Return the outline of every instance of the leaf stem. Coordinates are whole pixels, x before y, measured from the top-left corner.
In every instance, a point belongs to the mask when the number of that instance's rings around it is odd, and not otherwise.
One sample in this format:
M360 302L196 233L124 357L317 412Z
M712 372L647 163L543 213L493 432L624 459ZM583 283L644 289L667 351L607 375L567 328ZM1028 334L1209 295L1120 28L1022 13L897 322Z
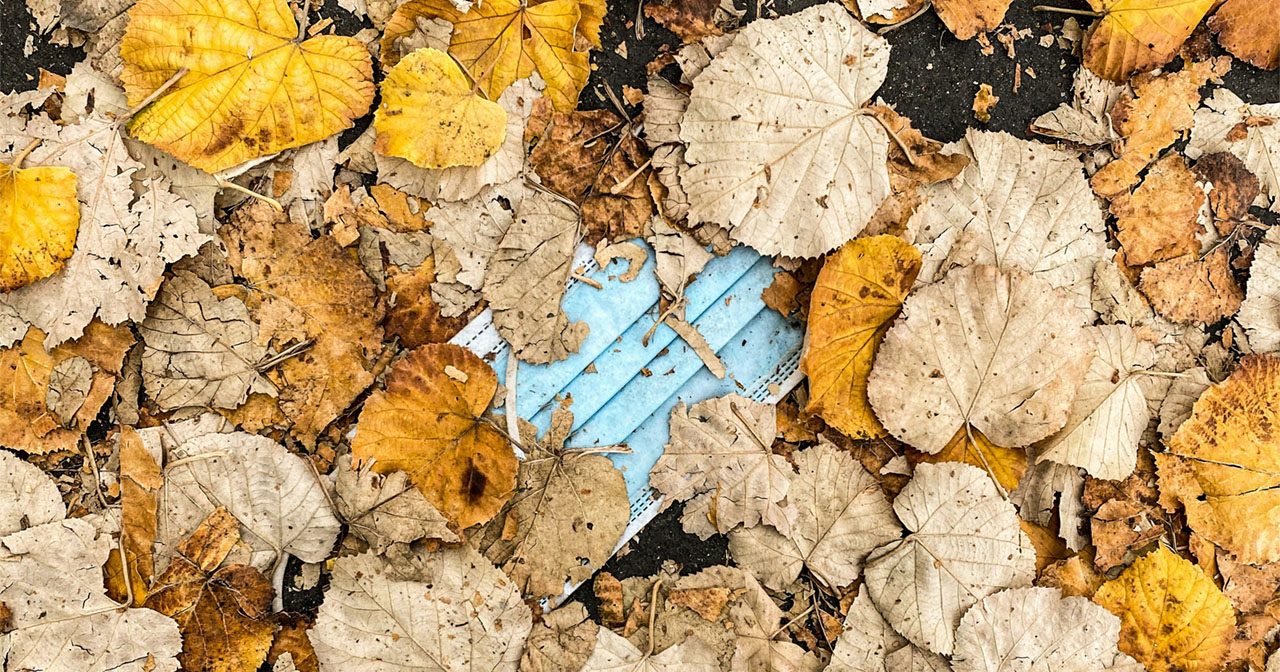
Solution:
M609 193L616 196L624 190L645 170L650 167L653 158L647 160L626 178L609 189Z
M1033 6L1033 11L1044 12L1049 12L1090 17L1093 18L1102 18L1106 14L1090 10L1081 10L1041 5Z
M170 76L162 85L150 93L141 101L128 110L116 123L122 123L132 117L153 102L174 85L183 77L190 72L189 68L183 67Z
M661 579L655 579L651 594L650 612L648 624L648 628L649 638L647 651L644 657L646 660L653 654L655 646L656 640L654 633L654 629L656 617L657 599L658 593L661 583Z
M275 199L242 186L236 183L229 181L215 175L219 188L224 188L239 192L253 198L263 201L272 207L278 212L285 212L281 203Z
M917 165L914 153L897 134L896 132L891 129L887 123L876 114L867 111L860 113L864 116L869 116L881 126L905 155L910 165L915 166Z
M922 5L920 9L910 16L894 24L882 28L876 31L876 35L884 35L894 31L910 23L926 13L932 6L932 2L927 2Z
M10 170L15 172L19 170L22 163L33 150L41 144L42 140L41 138L34 138L26 148L21 151L14 159L10 167Z

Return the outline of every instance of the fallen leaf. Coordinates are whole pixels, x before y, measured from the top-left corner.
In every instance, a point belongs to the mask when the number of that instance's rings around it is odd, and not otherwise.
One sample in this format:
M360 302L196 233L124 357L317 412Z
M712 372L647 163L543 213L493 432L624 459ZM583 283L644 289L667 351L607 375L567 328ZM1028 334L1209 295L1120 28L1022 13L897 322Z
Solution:
M417 19L442 19L454 25L449 52L477 82L489 100L495 100L514 82L537 72L547 84L546 92L557 110L567 111L576 108L579 93L587 81L590 69L588 51L575 43L576 36L583 36L590 46L600 46L599 29L605 13L604 0L551 0L526 5L515 0L494 0L461 10L445 0L411 0L398 8L388 21L381 43L384 63L394 64L393 47L396 40L414 31Z
M1140 502L1123 499L1113 499L1102 505L1091 519L1090 537L1096 549L1094 563L1100 571L1105 572L1132 559L1131 553L1140 551L1163 536L1167 530L1150 519L1156 512Z
M1021 531L1014 506L1001 497L985 471L960 463L918 464L913 478L894 501L894 511L907 529L908 536L880 547L867 558L864 570L865 584L874 603L894 629L922 648L945 655L951 654L956 643L954 632L965 610L986 596L1005 588L1029 585L1035 574L1035 552L1027 535Z
M121 562L121 549L113 549L106 568L107 594L114 599L124 602L132 595L134 603L141 604L147 599L154 577L153 546L157 537L158 492L163 484L163 474L158 464L134 429L124 426L119 434L121 544L126 563ZM123 575L124 566L128 566L128 576Z
M1220 44L1236 57L1262 69L1273 70L1280 66L1280 8L1265 0L1261 4L1247 0L1226 0L1207 21L1208 28L1216 34Z
M502 145L506 133L507 115L501 106L476 94L463 73L449 55L434 49L418 49L398 62L386 75L381 85L381 101L372 124L377 132L375 151L385 155L401 157L422 168L440 169L456 166L478 166L495 154Z
M74 250L80 214L76 196L76 176L69 168L54 166L20 167L22 154L11 165L0 162L0 235L6 243L0 255L0 291L10 291L49 276L61 270Z
M887 169L888 135L862 108L885 78L888 65L888 42L867 30L839 6L825 3L776 20L753 22L734 35L732 43L694 79L690 103L681 122L680 136L688 145L680 181L690 200L689 223L712 222L729 226L733 238L766 254L812 258L839 246L860 233L889 192ZM820 89L809 84L824 81Z
M776 408L734 394L697 403L690 409L680 402L671 412L671 441L650 471L649 485L666 496L665 506L675 501L687 501L682 518L684 529L704 539L714 534L727 532L739 524L749 527L763 523L770 525L786 536L799 512L782 504L790 489L792 468L784 457L772 453L771 444L776 434Z
M1246 220L1251 205L1260 196L1261 184L1258 179L1238 157L1228 152L1219 152L1200 156L1193 169L1199 181L1211 185L1208 196L1208 201L1219 233L1229 235L1238 221Z
M63 520L67 512L60 492L51 478L37 467L8 451L0 448L0 536L5 536L28 528Z
M1080 531L1081 522L1087 517L1082 499L1084 484L1083 471L1077 468L1045 460L1031 465L1030 470L1010 494L1010 500L1018 506L1020 516L1027 521L1042 526L1050 526L1056 523L1058 536L1062 538L1069 549L1079 552L1086 547L1089 538Z
M811 295L805 351L800 365L809 380L809 401L805 411L821 416L828 424L853 438L876 438L886 433L873 413L866 396L867 379L881 341L914 283L921 264L919 251L899 238L885 235L851 241L826 258Z
M1197 159L1206 154L1229 152L1239 158L1258 179L1266 196L1255 201L1255 205L1266 208L1269 199L1271 212L1280 212L1280 103L1257 105L1247 104L1231 91L1224 88L1216 91L1194 115L1194 126L1186 151L1188 158Z
M1245 298L1245 294L1234 280L1228 247L1219 247L1203 257L1193 253L1155 264L1143 270L1139 287L1149 300L1153 308L1160 316L1177 323L1211 324L1236 313Z
M287 656L294 669L298 672L319 672L318 662L307 633L314 624L314 619L295 613L281 612L274 615L279 627L267 657L267 663L274 665Z
M363 406L352 444L352 457L358 462L375 458L374 470L380 474L405 471L429 502L461 530L490 519L502 508L516 484L517 460L506 439L481 417L495 394L498 380L489 365L465 348L450 344L431 344L413 351L394 365L386 377L386 389L373 392ZM447 374L449 366L465 374L465 383Z
M1012 0L935 0L934 7L943 23L958 39L969 40L979 33L986 33L1000 26Z
M390 268L386 282L387 291L395 296L394 305L387 306L384 327L387 338L396 338L402 346L412 349L431 343L446 342L462 330L474 315L473 310L456 317L443 317L441 308L431 296L431 287L436 279L434 257L427 257L422 264L407 273Z
M869 598L867 589L860 589L849 608L840 633L834 644L828 668L829 672L887 672L891 670L909 670L914 672L919 668L911 667L890 667L887 658L902 648L916 648L889 626ZM945 662L937 670L946 670ZM928 666L919 672L929 672ZM921 652L931 656L937 656L929 652Z
M721 669L712 650L697 637L690 637L682 643L670 647L656 654L642 652L627 640L607 630L601 630L595 649L582 668L582 672L715 672Z
M384 476L373 471L372 466L367 464L358 468L353 466L351 457L347 455L337 459L334 481L334 511L352 533L364 540L375 553L384 553L392 543L408 544L421 539L439 539L450 543L459 541L459 537L449 526L448 521L422 494L405 472L395 471Z
M999 97L993 94L991 85L983 83L980 87L973 100L972 109L975 119L983 123L988 123L991 119L991 111L999 101Z
M1148 71L1163 65L1171 59L1214 4L1214 0L1089 0L1090 7L1103 15L1089 29L1085 36L1082 58L1084 65L1101 77L1117 82L1123 82L1136 73Z
M572 602L544 615L541 622L534 625L528 637L520 665L521 672L578 672L594 651L601 627L592 620L586 609L579 602Z
M285 0L230 0L209 10L198 0L142 0L129 11L129 24L119 50L126 64L121 75L131 106L141 103L183 67L190 71L127 123L131 136L153 145L202 170L214 173L265 155L321 140L351 126L353 121L367 112L374 96L371 60L363 44L355 38L327 34L304 40Z
M875 548L901 536L901 527L892 512L888 501L871 475L848 454L825 440L816 446L796 452L791 457L798 470L787 493L787 502L799 512L787 536L766 525L736 529L730 532L730 551L739 566L750 571L767 586L775 590L783 590L793 582L804 568L825 585L833 589L851 584L860 576L863 559Z
M440 306L442 315L452 317L463 314L479 301L491 259L515 218L514 208L504 206L501 200L519 196L521 202L525 191L518 184L511 194L491 190L481 197L453 204L438 205L430 210L431 236L435 260L436 280L432 283L431 296Z
M1272 417L1280 408L1280 361L1270 355L1242 357L1239 367L1228 379L1207 389L1196 403L1190 417L1167 442L1168 452L1155 454L1159 470L1161 502L1176 501L1184 506L1190 528L1237 556L1241 561L1258 564L1280 560L1280 536L1277 532L1278 469L1274 466L1280 458L1280 448L1272 434Z
M652 238L650 242L655 254L655 267L654 272L665 295L673 301L683 296L687 285L706 265L714 256L689 233L673 227L661 218L657 218L652 226Z
M1268 231L1266 235L1255 247L1246 294L1235 319L1244 329L1253 352L1262 353L1280 350L1280 310L1276 309L1280 301L1280 232Z
M1195 367L1182 372L1182 376L1173 380L1160 405L1158 432L1166 442L1192 414L1194 404L1199 398L1212 384L1208 377L1206 370L1202 367Z
M1018 588L1004 591L985 597L966 612L958 627L952 666L956 672L1011 672L1016 669L1031 672L1084 672L1090 670L1122 670L1128 672L1142 672L1144 667L1116 647L1121 628L1120 619L1083 597L1063 597L1055 590L1047 588Z
M1178 154L1170 154L1150 167L1141 185L1134 192L1120 194L1111 202L1110 211L1117 220L1117 240L1124 249L1126 263L1136 266L1162 261L1200 251L1198 214L1206 195L1197 185L1195 177L1187 167L1185 162Z
M332 670L364 666L373 669L388 669L393 664L427 670L448 668L460 671L516 672L532 622L531 613L508 578L470 547L464 546L388 559L368 553L335 560L331 580L310 635L321 669Z
M734 654L730 662L730 672L817 672L822 665L814 655L792 641L788 629L783 623L784 614L770 596L751 576L746 576L745 594L730 607L730 615L737 638Z
M1198 567L1159 544L1155 551L1139 559L1118 577L1104 584L1093 599L1121 619L1120 649L1136 659L1151 672L1182 670L1189 672L1217 670L1223 663L1227 646L1235 628L1235 618L1230 602Z
M1112 128L1110 113L1115 104L1126 90L1126 86L1108 81L1099 77L1087 68L1077 68L1073 81L1073 98L1071 103L1061 105L1057 108L1036 118L1031 125L1032 132L1086 146L1099 146L1110 142L1116 138Z
M715 16L720 4L712 0L671 0L667 2L644 5L644 14L672 32L684 43L694 43L705 37L723 34L721 28L715 24Z
M962 462L985 470L1005 492L1011 492L1018 486L1027 468L1027 453L1022 447L1009 448L995 445L980 431L967 425L957 431L950 442L937 454L920 453L915 451L908 453L908 460L916 463L923 462L931 463Z
M273 593L270 581L255 568L241 564L222 564L228 552L240 539L237 520L223 508L218 508L179 546L166 571L156 578L156 588L147 599L145 606L175 619L183 636L183 652L178 657L185 671L234 672L257 669L265 660L275 633L275 625L268 619Z
M1071 301L1066 290L1052 288L1044 281L1021 271L1003 272L989 265L954 269L941 282L918 289L905 303L903 316L887 334L868 381L868 395L876 414L891 434L916 448L933 455L943 450L958 432L973 426L995 445L1012 448L1027 446L1052 434L1066 423L1076 390L1093 354L1079 311L1061 309Z

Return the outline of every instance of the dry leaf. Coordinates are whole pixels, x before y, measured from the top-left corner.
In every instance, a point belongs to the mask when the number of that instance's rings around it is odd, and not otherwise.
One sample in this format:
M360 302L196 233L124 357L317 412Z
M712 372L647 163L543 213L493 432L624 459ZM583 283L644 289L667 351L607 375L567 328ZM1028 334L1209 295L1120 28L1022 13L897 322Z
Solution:
M786 537L766 524L730 532L730 550L736 563L751 572L767 586L775 590L785 590L806 566L814 577L833 589L851 584L859 577L863 560L876 547L898 538L902 529L892 512L888 501L873 477L847 453L824 440L817 445L791 454L799 473L793 477L786 501L799 512Z
M799 512L782 504L789 491L792 468L784 457L772 453L771 444L776 434L776 408L734 394L701 402L689 408L680 402L671 412L671 441L650 471L650 486L667 497L665 504L688 500L682 518L685 530L704 538L733 529L738 523L748 527L764 523L788 535Z
M21 153L11 166L0 161L0 235L6 242L0 261L0 291L11 291L58 272L73 253L79 225L79 205L76 199L76 176L69 168L54 166L20 167Z
M388 72L381 85L381 101L372 124L378 133L374 150L384 155L401 157L422 168L441 169L457 166L478 166L494 155L503 144L508 116L499 104L475 94L467 78L448 54L432 49L420 49L411 53Z
M993 444L982 432L967 425L957 431L950 442L937 454L920 453L914 450L908 453L908 460L915 463L926 462L935 464L945 462L961 462L984 469L1004 491L1010 492L1017 488L1027 468L1027 453L1022 447L1007 448Z
M899 238L887 235L851 241L826 258L811 295L805 351L800 365L809 379L809 401L805 412L820 415L829 425L854 438L874 438L885 435L884 429L873 413L866 396L867 379L881 341L914 283L920 267L920 252Z
M654 655L642 652L627 640L607 630L601 630L595 649L582 668L582 672L716 672L721 669L711 648L696 637L690 637L682 643L670 647Z
M579 602L573 602L544 615L541 622L534 625L528 637L519 668L521 672L579 672L596 647L600 626L591 619L586 609Z
M956 672L1090 672L1104 670L1143 672L1143 666L1117 649L1121 620L1084 597L1061 597L1057 591L1049 588L1019 588L988 596L970 608L961 621L956 634L957 643L952 665Z
M1179 323L1211 324L1234 314L1240 307L1245 296L1233 277L1228 247L1219 247L1203 257L1193 253L1160 263L1143 270L1139 287L1149 300L1156 313L1169 320Z
M1049 526L1054 523L1056 506L1058 533L1070 550L1079 551L1087 545L1088 537L1080 532L1080 525L1085 515L1082 497L1084 484L1083 473L1080 469L1047 461L1042 461L1033 465L1030 471L1010 495L1010 500L1016 504L1023 519L1042 526Z
M1228 89L1218 89L1194 115L1194 127L1186 151L1189 158L1197 159L1206 154L1229 152L1241 160L1257 177L1267 197L1258 199L1254 204L1265 208L1270 198L1270 210L1280 213L1280 103L1248 105Z
M455 542L459 541L457 534L449 528L448 520L429 502L402 471L392 472L384 476L374 472L369 464L356 469L349 454L338 458L334 479L334 504L336 513L348 526L350 531L365 541L374 552L383 554L392 543L410 543L424 538Z
M362 669L391 671L398 669L516 672L532 622L531 613L506 577L469 546L387 559L369 553L335 560L331 581L310 636L322 670Z
M1135 658L1151 672L1181 671L1194 672L1218 670L1224 661L1227 646L1235 630L1234 612L1229 601L1205 574L1196 566L1159 545L1155 551L1139 559L1118 577L1102 586L1093 599L1121 619L1120 649Z
M1112 499L1103 504L1091 519L1090 537L1096 549L1094 563L1099 570L1104 572L1133 559L1131 554L1143 549L1166 533L1166 529L1151 520L1157 513L1153 508L1142 503L1126 499Z
M388 293L394 293L394 304L387 307L384 325L387 339L396 338L402 346L413 349L430 343L446 342L462 330L477 311L473 309L457 317L444 317L440 307L431 296L431 286L437 278L433 257L427 257L418 267L408 272L401 272L392 267L389 271L386 283Z
M506 439L482 417L496 391L497 379L489 365L465 348L450 344L436 344L417 349L395 364L386 378L386 389L373 392L363 406L351 451L356 462L375 458L374 470L380 474L405 471L429 502L461 530L490 519L502 508L516 484L517 460ZM464 373L465 383L447 373L450 367Z
M1115 82L1123 82L1136 73L1148 71L1163 65L1171 59L1211 7L1215 5L1215 0L1088 0L1092 9L1103 14L1091 27L1085 37L1082 59L1085 66L1100 76Z
M866 589L861 589L850 606L841 631L833 647L830 665L826 668L830 672L950 672L950 665L937 654L920 649L893 630L876 609L870 598Z
M1071 302L1066 290L1051 288L1045 281L1020 271L1002 272L988 265L953 269L942 282L921 288L905 302L904 315L887 334L869 378L868 395L873 408L890 433L923 452L938 453L967 425L977 429L996 445L1013 448L1026 446L1050 435L1066 423L1074 396L1093 353L1079 311L1062 309Z
M1219 233L1226 235L1233 230L1238 222L1248 218L1248 210L1261 192L1261 182L1238 157L1228 152L1218 152L1201 156L1195 163L1194 170L1200 185L1212 185L1207 198Z
M986 33L1000 26L1012 0L935 0L934 7L943 23L958 39L969 40L979 33Z
M1207 21L1208 28L1215 33L1220 44L1236 57L1262 69L1273 70L1280 66L1280 6L1276 6L1274 0L1264 0L1257 2L1250 0L1226 0Z
M163 484L163 474L158 464L135 430L124 426L119 434L121 544L128 569L128 576L122 576L121 549L113 549L106 568L108 595L119 601L126 601L132 591L133 600L139 604L146 600L154 577L153 546L157 538L158 492Z
M1087 68L1082 67L1077 69L1073 82L1073 103L1063 105L1036 118L1030 126L1034 133L1086 146L1099 146L1110 142L1115 139L1111 124L1110 112L1127 87L1100 78Z
M285 0L229 0L210 9L197 0L142 0L129 11L129 24L119 51L126 64L121 76L131 106L140 103L183 67L191 71L128 122L131 136L153 145L202 170L216 172L268 154L318 141L345 129L366 113L374 97L371 60L362 42L352 37L324 35L304 40Z
M894 510L910 534L903 539L883 546L868 556L864 570L865 584L874 603L890 624L916 645L936 653L951 655L956 641L954 633L964 611L984 597L1001 589L1029 585L1035 574L1035 552L1029 538L1022 532L1014 506L1002 498L984 471L960 463L918 464L913 478L894 501Z
M524 187L518 184L506 192L489 189L480 197L453 204L438 205L430 210L432 244L434 249L436 278L432 285L431 294L446 317L454 317L464 313L479 301L490 262L514 218L514 207L506 207L500 199L516 199L516 205L525 198Z
M62 501L61 494L52 479L37 467L8 451L0 449L0 536L5 536L28 528L62 520L66 514L66 508Z
M240 540L237 521L223 508L218 508L198 526L192 536L180 544L167 570L156 578L156 588L147 599L145 606L175 619L183 635L183 653L178 657L184 669L193 672L234 672L257 669L265 660L275 633L275 624L268 618L273 594L270 581L255 568L241 564L222 564L227 554Z
M680 181L690 201L689 222L730 225L732 238L767 254L814 258L858 235L889 192L886 164L889 139L878 123L861 109L887 75L889 43L872 33L836 4L823 4L774 20L753 22L734 35L732 43L695 78L690 103L681 122L680 136L688 145Z
M730 672L818 672L822 665L813 653L807 651L792 641L788 629L783 623L784 614L765 590L750 576L746 576L745 594L729 608L730 615L737 638L735 649L729 668Z
M1280 230L1270 230L1255 248L1245 297L1236 316L1238 323L1245 329L1249 345L1254 352L1262 353L1280 350L1280 296Z
M672 32L684 43L694 43L708 36L721 35L722 31L715 21L716 10L721 6L714 0L671 0L667 2L644 5L644 14Z
M1117 218L1117 240L1124 249L1126 263L1135 266L1168 260L1185 254L1196 253L1200 251L1198 214L1206 196L1197 185L1195 177L1178 154L1170 154L1150 167L1143 182L1133 193L1121 193L1111 202L1110 213Z

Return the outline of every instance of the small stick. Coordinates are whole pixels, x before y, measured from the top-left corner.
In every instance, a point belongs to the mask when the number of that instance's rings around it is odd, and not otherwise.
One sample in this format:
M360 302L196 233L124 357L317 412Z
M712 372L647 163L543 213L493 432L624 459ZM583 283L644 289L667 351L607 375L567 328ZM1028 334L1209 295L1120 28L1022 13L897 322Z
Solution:
M576 272L571 272L570 277L590 286L598 290L603 289L603 284L598 281L586 276L580 274Z
M505 401L505 409L507 429L508 434L518 441L522 439L519 429L519 420L516 408L517 404L516 391L519 362L513 351L509 351L504 383L507 390Z
M41 138L34 138L28 146L24 149L14 158L9 170L16 172L19 170L22 163L35 148L41 144L42 140Z
M278 212L285 212L281 203L275 199L259 193L233 182L215 176L218 182L218 187L228 189L239 192L267 203Z
M654 635L654 628L656 617L656 601L659 588L661 584L661 579L655 579L651 594L651 598L650 613L648 625L649 635L648 649L644 657L646 659L652 655L655 647L656 639Z
M286 360L296 356L306 351L314 344L314 340L308 340L293 345L276 355L265 359L255 366L255 369L260 372L268 370Z
M1038 5L1033 7L1033 11L1045 12L1049 12L1098 18L1105 16L1105 13L1088 10L1081 10L1055 7L1051 6Z
M610 195L617 195L627 188L635 179L639 175L650 166L652 162L652 158L648 159L632 173L627 178L611 187L609 191Z
M912 151L889 126L886 122L877 115L869 112L862 112L862 116L869 116L881 126L905 155L909 163L913 166L917 165L915 156Z
M176 83L183 77L190 72L189 68L183 67L177 71L165 81L162 85L152 92L136 105L129 109L116 123L122 123L132 117L153 102Z

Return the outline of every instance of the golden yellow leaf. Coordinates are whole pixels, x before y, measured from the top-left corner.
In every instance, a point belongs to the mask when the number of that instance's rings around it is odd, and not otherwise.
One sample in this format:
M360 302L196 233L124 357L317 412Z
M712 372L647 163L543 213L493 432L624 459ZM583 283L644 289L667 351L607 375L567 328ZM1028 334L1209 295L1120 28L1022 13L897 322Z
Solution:
M1215 6L1215 0L1089 0L1093 9L1104 15L1091 26L1086 36L1083 55L1084 64L1097 75L1115 82L1124 82L1132 75L1159 67L1171 59L1211 7Z
M395 365L386 378L386 390L374 392L363 406L352 445L352 456L359 461L375 459L374 470L382 474L405 471L427 499L461 529L492 519L511 495L516 482L517 460L506 438L482 418L497 389L497 378L487 363L465 348L450 344L431 344L415 350Z
M833 427L853 438L874 438L886 435L868 403L866 390L867 380L879 344L910 290L921 267L921 254L917 249L896 236L882 235L849 242L827 258L814 286L809 314L807 344L801 366L809 379L810 400L806 410L820 416Z
M605 0L550 0L543 2L523 2L519 0L487 0L462 13L448 0L411 0L398 8L387 24L381 44L384 59L393 58L395 41L415 31L417 18L445 20L454 25L449 51L480 84L487 98L494 102L509 85L537 71L546 83L546 93L558 111L575 109L578 96L590 74L589 51L578 47L576 36L581 35L589 45L599 46L599 28L605 12Z
M918 462L938 463L947 462L963 462L987 471L1006 492L1012 492L1017 486L1025 472L1027 465L1027 457L1024 449L1002 447L991 443L983 433L972 427L962 427L948 444L937 454L918 453L912 452L911 456Z
M1230 602L1210 579L1195 565L1160 545L1156 550L1137 560L1118 577L1104 584L1093 597L1094 601L1106 608L1121 619L1119 648L1143 664L1149 672L1194 672L1218 670L1222 664L1235 629L1235 614Z
M131 106L140 103L183 67L191 70L128 122L130 134L208 172L215 172L255 158L321 140L348 127L370 107L374 94L371 59L364 45L352 37L324 35L298 41L298 27L286 0L224 0L211 4L196 0L142 0L129 11L129 23L120 48L125 64L121 76Z
M382 84L382 98L373 123L377 132L375 150L384 155L403 158L423 168L440 169L455 166L479 166L499 149L505 138L507 115L501 106L474 93L470 82L449 55L435 49L423 48L410 53L388 72Z
M60 271L74 250L79 226L79 205L76 198L76 175L65 167L44 167L20 168L21 156L11 166L0 162L0 291L10 291Z
M1258 564L1280 560L1280 432L1280 359L1273 355L1242 357L1239 367L1229 378L1205 391L1193 407L1192 413L1168 442L1168 451L1156 454L1162 505L1183 504L1190 527L1245 562Z

